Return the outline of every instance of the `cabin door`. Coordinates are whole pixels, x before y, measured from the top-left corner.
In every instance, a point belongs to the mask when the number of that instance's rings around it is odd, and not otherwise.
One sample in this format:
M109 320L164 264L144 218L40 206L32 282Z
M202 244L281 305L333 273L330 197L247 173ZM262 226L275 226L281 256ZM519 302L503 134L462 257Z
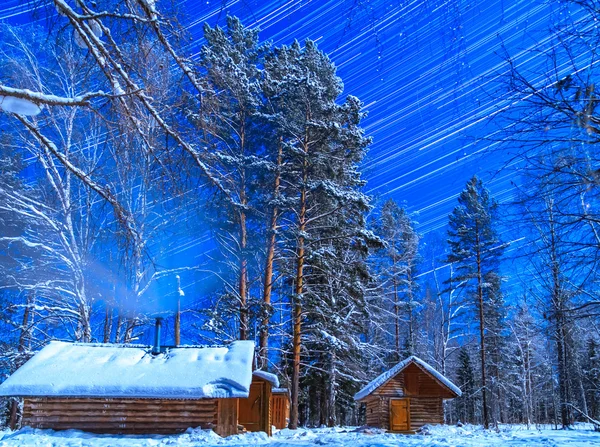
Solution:
M391 399L390 402L390 431L410 431L410 412L409 399Z
M239 400L239 423L245 427L247 431L253 432L256 431L264 431L265 429L261 420L261 416L263 413L263 406L262 408L265 392L264 391L265 384L260 382L258 383L252 383L250 387L249 398Z

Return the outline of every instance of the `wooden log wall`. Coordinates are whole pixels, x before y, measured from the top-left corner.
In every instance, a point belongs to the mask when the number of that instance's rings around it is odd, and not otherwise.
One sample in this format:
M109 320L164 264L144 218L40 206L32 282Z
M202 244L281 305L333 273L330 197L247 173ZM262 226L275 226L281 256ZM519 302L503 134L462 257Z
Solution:
M368 426L379 427L383 427L381 420L382 416L382 411L383 399L376 397L371 397L365 401L366 407L366 423Z
M400 397L404 396L404 375L401 373L390 379L371 394L374 396Z
M419 430L423 425L430 424L444 424L442 398L428 397L410 398L410 430Z
M61 430L76 429L96 433L135 434L169 434L180 433L191 427L213 428L217 423L217 401L213 399L200 400L140 399L66 398L24 398L22 425L35 428Z

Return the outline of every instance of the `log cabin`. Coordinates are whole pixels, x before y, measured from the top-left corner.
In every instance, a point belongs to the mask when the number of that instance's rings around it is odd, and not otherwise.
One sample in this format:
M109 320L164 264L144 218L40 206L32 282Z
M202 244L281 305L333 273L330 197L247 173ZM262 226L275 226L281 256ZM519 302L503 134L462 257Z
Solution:
M0 385L0 395L23 398L23 411L21 425L35 428L59 430L74 429L96 433L135 434L171 434L183 432L190 427L212 429L222 437L245 431L264 431L271 435L271 388L279 386L277 376L261 371L253 371L254 341L237 341L225 346L182 346L165 348L136 345L86 344L52 341Z
M461 395L461 390L449 380L424 361L416 357L411 356L376 378L354 396L355 400L366 405L366 425L386 429L392 432L407 433L414 433L423 426L427 424L443 424L444 420L443 400L457 397Z

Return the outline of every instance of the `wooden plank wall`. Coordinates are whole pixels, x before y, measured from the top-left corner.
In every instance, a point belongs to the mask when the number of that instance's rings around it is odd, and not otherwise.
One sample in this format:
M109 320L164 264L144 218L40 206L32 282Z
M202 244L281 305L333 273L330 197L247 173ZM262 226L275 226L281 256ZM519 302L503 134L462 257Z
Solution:
M440 384L437 380L430 375L423 372L419 367L414 364L410 364L404 371L408 373L418 373L419 378L418 394L420 396L432 396L446 398L453 398L456 396L445 387Z
M270 437L272 434L272 402L271 398L272 394L272 384L264 379L258 377L254 377L251 386L250 396L244 399L240 399L239 414L238 424L242 425L249 431L265 431Z
M215 432L221 436L225 437L239 433L238 427L239 407L239 399L235 398L229 398L227 399L218 399L217 422Z
M289 398L286 392L285 394L273 394L271 399L272 423L277 429L282 429L288 427L289 413L290 410L289 405Z
M443 413L442 398L430 397L414 397L410 399L410 430L417 430L427 424L443 424Z
M212 428L217 422L217 401L213 399L201 400L139 399L125 399L115 398L111 399L93 398L26 398L24 401L22 425L36 428L60 430L77 429L97 433L136 434L169 434L182 432L191 427Z

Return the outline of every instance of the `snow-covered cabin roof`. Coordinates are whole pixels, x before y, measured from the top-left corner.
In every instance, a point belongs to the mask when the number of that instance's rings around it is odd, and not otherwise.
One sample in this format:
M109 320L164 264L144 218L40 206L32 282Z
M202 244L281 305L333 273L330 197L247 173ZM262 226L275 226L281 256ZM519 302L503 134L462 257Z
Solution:
M276 388L279 387L279 380L277 376L277 375L268 372L263 370L256 370L253 372L253 376L258 377L271 383L272 387Z
M369 395L374 391L403 370L412 363L414 363L458 396L462 394L461 390L448 379L427 363L419 358L414 356L410 356L376 378L357 393L355 394L354 399L359 400Z
M168 398L181 399L224 398L248 398L252 377L254 341L236 341L226 346L204 347L179 347L169 349L157 355L152 355L150 347L100 344L84 344L53 341L35 355L4 382L0 386L0 396L45 396L100 397Z

